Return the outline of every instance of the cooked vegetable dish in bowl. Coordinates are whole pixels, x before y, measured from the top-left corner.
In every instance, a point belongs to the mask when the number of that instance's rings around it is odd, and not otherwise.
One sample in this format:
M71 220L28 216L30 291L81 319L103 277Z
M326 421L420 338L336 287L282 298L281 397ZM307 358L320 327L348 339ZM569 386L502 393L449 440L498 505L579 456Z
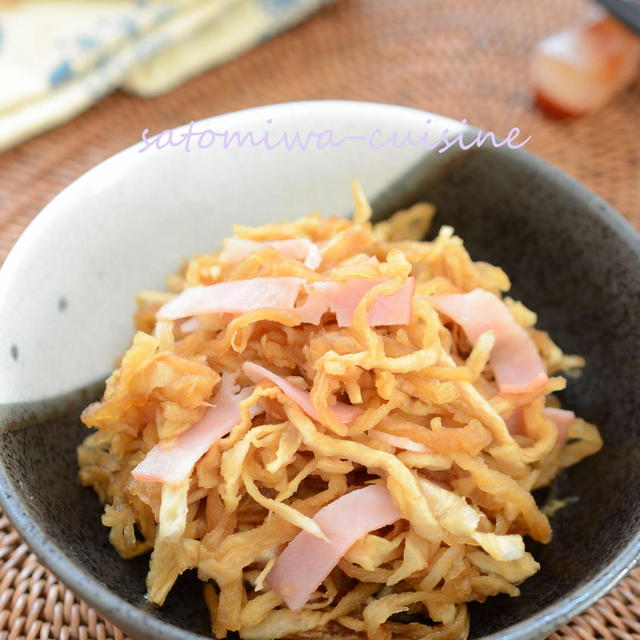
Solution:
M170 292L141 292L135 319L138 332L108 382L103 399L87 407L81 419L95 429L78 449L81 482L94 488L105 506L102 521L116 550L126 559L151 551L147 585L149 601L161 606L180 573L196 568L211 616L212 635L220 639L235 631L246 640L289 638L464 639L470 630L466 604L502 593L517 597L518 585L540 569L534 557L525 550L524 537L547 544L553 536L547 515L563 506L557 499L538 507L531 492L549 485L559 472L602 448L598 429L560 406L556 393L584 366L582 357L564 354L546 333L535 328L536 314L508 296L509 278L499 267L472 260L452 228L443 226L434 241L423 241L435 209L420 202L375 225L370 223L371 209L356 182L354 220L312 214L296 221L253 227L237 226L218 253L194 256L168 282Z

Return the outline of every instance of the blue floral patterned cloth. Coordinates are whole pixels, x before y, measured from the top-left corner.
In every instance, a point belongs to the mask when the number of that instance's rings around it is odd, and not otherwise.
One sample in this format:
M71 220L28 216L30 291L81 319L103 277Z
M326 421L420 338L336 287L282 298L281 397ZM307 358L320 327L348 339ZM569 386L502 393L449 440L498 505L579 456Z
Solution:
M0 151L76 115L112 89L121 87L143 96L155 96L173 88L191 76L232 57L302 20L325 4L329 0L91 0L25 0L0 10L0 113Z

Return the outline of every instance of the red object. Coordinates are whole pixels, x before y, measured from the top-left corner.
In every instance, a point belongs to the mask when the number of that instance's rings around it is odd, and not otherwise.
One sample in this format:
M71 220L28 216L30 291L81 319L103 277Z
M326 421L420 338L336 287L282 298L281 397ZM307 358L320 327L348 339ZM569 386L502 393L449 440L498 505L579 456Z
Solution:
M640 67L640 37L614 18L599 11L582 24L554 34L540 42L535 51L532 66L532 76L537 104L551 117L576 117L595 112L631 84L638 75Z

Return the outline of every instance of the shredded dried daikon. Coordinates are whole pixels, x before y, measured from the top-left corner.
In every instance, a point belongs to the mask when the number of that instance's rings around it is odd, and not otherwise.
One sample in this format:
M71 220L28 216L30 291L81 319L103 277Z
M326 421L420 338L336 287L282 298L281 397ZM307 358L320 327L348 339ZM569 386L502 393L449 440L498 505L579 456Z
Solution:
M435 210L423 203L372 226L370 206L356 183L354 221L312 214L299 220L253 228L238 226L222 252L195 256L169 282L171 293L145 292L139 296L136 321L139 331L107 385L103 399L84 410L83 422L98 429L78 449L81 482L94 488L105 505L103 523L110 528L110 541L125 559L152 550L147 584L149 601L161 605L181 572L194 568L203 582L214 635L221 639L234 630L245 640L315 637L338 638L463 640L470 626L465 604L500 593L518 595L518 585L540 568L524 546L524 536L549 543L552 528L530 492L550 483L561 470L596 452L602 444L596 427L577 418L559 434L547 408L560 405L552 394L566 384L555 372L583 365L581 358L564 355L547 334L535 329L536 315L503 295L510 287L508 276L498 267L472 261L459 238L446 226L433 242L422 241ZM499 332L508 325L530 359L541 363L545 373L517 394L500 389L492 368L494 348L501 348L501 367L513 344ZM473 336L438 306L476 290L489 292L469 298L491 300L501 323L484 318ZM299 566L291 581L280 555L303 530L313 549L328 549L321 571L300 544L286 556ZM299 311L316 291L330 291L331 302L320 301L313 324ZM178 472L162 468L194 441L199 447ZM200 311L192 317L193 301L172 303L182 291L224 283L223 289L193 289ZM297 612L285 605L292 583L313 593L296 599ZM152 452L152 473L131 473ZM225 418L214 438L204 433L219 415ZM341 308L348 310L348 323L336 321ZM336 553L329 546L337 540L348 550ZM341 504L361 517L353 524ZM253 289L268 281L270 292ZM203 300L213 290L219 298Z

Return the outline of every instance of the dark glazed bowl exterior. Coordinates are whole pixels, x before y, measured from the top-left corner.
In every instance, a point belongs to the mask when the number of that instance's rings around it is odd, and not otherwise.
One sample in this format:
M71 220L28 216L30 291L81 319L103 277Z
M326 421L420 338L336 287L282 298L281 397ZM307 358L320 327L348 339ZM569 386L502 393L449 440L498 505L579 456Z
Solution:
M553 517L554 540L548 545L529 545L543 569L523 584L521 598L495 597L484 604L471 606L471 638L530 640L543 637L601 596L637 561L640 547L640 483L636 480L640 464L640 339L637 316L640 311L640 241L629 225L601 199L549 165L524 152L484 149L460 156L438 180L421 181L419 168L377 200L378 211L386 212L421 199L437 204L436 228L445 223L455 227L475 259L490 261L503 267L512 278L513 295L538 312L540 324L566 351L585 355L588 365L581 378L571 381L561 400L579 414L600 426L605 443L603 451L562 475L556 485L559 497L577 498ZM106 529L100 524L101 507L92 491L78 486L75 447L87 433L78 421L79 403L69 399L66 416L40 421L41 406L0 406L0 472L1 502L13 523L40 558L64 583L133 637L148 640L190 640L209 635L209 617L202 597L201 586L192 573L181 577L163 609L150 606L144 598L148 557L122 561L108 542Z

